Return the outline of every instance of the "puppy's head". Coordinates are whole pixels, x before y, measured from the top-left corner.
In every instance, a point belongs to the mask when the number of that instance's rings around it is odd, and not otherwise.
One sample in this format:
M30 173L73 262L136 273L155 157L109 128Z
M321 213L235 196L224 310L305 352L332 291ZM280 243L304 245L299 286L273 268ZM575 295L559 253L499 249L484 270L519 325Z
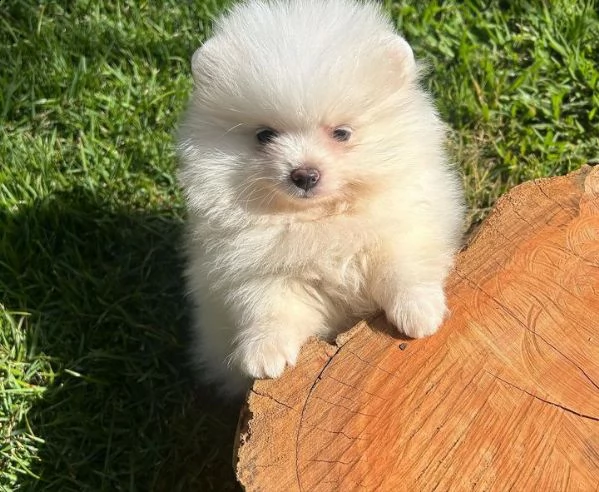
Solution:
M291 0L276 2L251 2L237 6L215 25L215 34L194 55L192 61L195 88L187 115L182 124L180 148L185 162L183 181L202 180L205 185L203 192L234 196L234 201L271 212L281 208L303 209L335 203L351 204L401 178L403 161L408 165L417 147L428 145L422 140L438 125L434 112L417 84L418 69L409 44L398 35L376 5L345 0Z

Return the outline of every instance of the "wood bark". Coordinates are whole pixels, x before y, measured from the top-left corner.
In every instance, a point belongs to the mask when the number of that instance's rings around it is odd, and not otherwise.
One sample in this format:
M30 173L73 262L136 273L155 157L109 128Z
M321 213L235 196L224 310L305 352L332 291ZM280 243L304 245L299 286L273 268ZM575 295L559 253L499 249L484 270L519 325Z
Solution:
M247 491L424 490L599 490L599 167L586 166L568 176L536 180L520 185L502 197L466 249L461 252L446 287L451 315L436 335L420 340L403 339L381 316L359 324L330 344L314 339L303 348L297 366L277 380L256 381L241 414L235 463L238 480Z

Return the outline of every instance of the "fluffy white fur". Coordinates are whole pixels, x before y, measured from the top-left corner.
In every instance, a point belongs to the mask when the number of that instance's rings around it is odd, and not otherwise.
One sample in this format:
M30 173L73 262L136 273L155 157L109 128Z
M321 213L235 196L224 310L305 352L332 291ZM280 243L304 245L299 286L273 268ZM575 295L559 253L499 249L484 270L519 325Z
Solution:
M461 186L444 150L444 128L428 96L418 85L419 70L410 48L375 3L359 3L349 0L252 1L236 6L215 24L214 34L193 56L192 65L195 87L180 129L178 147L182 162L179 176L188 204L187 280L195 311L193 357L206 378L217 382L225 392L234 393L246 387L250 378L274 378L295 362L301 346L311 336L331 337L358 319L382 309L400 331L411 337L423 337L436 331L447 313L443 285L461 236L463 213ZM322 176L314 189L306 193L291 183L290 172L299 167L317 168ZM265 127L277 130L278 136L264 146L257 141L256 132ZM336 141L331 131L340 126L352 128L351 138L345 142Z

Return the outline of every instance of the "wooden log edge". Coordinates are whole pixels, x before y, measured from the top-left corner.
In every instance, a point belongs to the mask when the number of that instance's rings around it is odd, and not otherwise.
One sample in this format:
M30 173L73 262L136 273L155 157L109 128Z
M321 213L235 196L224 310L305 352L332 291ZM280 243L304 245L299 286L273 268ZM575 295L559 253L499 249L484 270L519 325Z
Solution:
M518 486L580 487L595 491L599 482L599 329L599 274L599 168L586 165L569 175L535 180L517 186L497 201L495 208L459 255L447 287L452 315L436 336L421 340L404 339L380 316L361 322L338 337L334 344L312 339L302 350L296 367L286 371L280 379L256 381L239 416L234 462L238 481L247 490L333 490L363 488L370 490L412 490L424 487L495 488ZM519 452L510 451L510 441L489 423L469 419L463 400L471 400L477 416L499 420L506 433L511 433ZM546 317L541 303L560 298L560 289L565 289L569 305L548 306ZM540 282L534 281L537 262L549 261ZM551 286L551 260L559 263L556 270L561 285ZM477 445L485 456L469 467L466 462L479 455L468 450ZM542 301L534 300L535 292L547 288ZM510 417L515 419L518 411L524 416L509 428ZM453 386L445 384L435 371L452 380ZM498 292L491 289L500 280L506 281ZM430 406L429 417L415 415ZM489 441L483 433L499 432ZM473 396L479 394L488 399L482 403ZM565 329L573 329L569 339L564 337ZM558 451L549 451L548 438ZM537 461L528 464L523 460L528 457ZM532 446L546 446L540 451Z

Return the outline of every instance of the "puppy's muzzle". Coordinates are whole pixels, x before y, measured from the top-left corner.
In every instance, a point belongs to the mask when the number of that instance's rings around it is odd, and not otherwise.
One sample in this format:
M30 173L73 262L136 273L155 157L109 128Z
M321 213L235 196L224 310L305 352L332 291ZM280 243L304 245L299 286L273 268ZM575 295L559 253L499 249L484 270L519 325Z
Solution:
M313 168L300 168L293 170L290 174L290 178L294 185L299 188L307 192L311 189L315 187L320 179L320 173L317 169Z

